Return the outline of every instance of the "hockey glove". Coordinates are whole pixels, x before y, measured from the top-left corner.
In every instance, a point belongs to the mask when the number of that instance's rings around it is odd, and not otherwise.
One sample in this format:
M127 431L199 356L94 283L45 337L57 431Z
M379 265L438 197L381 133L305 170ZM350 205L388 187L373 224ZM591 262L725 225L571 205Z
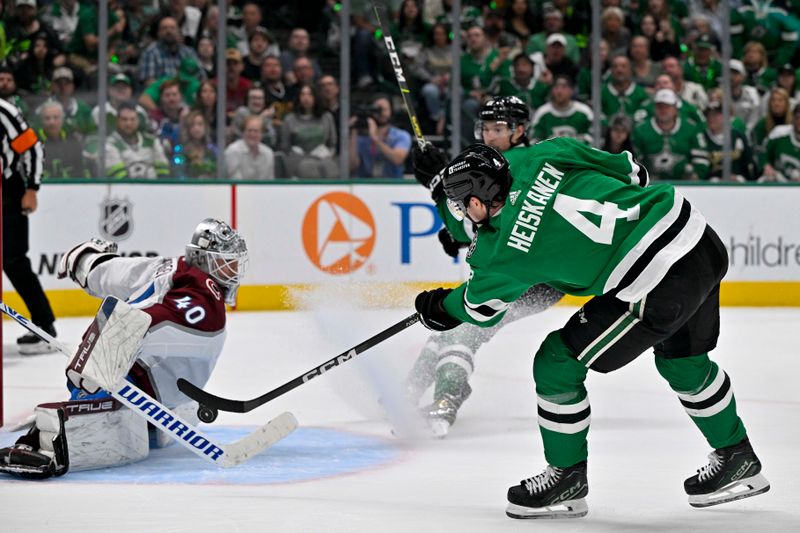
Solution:
M96 239L92 239L76 246L62 256L57 271L57 278L62 279L68 276L80 286L85 289L87 285L88 276L92 269L102 263L110 259L118 257L117 250L117 244L113 242Z
M436 331L444 331L452 329L461 324L461 321L453 317L446 312L443 306L443 300L453 289L438 288L431 291L425 291L419 294L415 300L415 307L422 323L426 328Z
M441 180L441 173L448 163L448 159L444 152L430 143L426 143L424 149L420 149L417 143L412 148L412 161L415 177L418 182L430 190L433 200L438 203L444 196L443 184Z
M438 238L446 254L453 258L457 258L461 248L468 247L471 244L456 240L452 235L447 228L442 228L438 233Z

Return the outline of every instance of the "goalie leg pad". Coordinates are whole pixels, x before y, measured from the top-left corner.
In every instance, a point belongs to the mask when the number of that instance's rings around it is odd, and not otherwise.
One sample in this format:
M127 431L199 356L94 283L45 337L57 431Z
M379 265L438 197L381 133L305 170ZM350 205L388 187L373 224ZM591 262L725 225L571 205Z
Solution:
M71 470L78 471L123 465L145 459L149 454L147 421L111 398L97 400L70 401L37 406L35 410L36 420L36 427L39 433L39 452L46 454L56 453L52 445L54 437L59 429L57 422L57 413L62 410L65 414L63 437L69 443L68 458Z

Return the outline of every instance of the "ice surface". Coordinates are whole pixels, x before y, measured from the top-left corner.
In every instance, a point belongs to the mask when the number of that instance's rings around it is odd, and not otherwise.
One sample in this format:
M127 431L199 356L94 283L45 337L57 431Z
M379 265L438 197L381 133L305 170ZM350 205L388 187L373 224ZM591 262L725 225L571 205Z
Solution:
M446 440L406 441L392 437L390 422L399 423L390 405L428 332L416 325L354 360L245 415L224 414L208 429L228 442L286 409L295 413L302 427L293 435L251 463L220 473L177 447L155 452L147 462L101 472L77 474L44 482L0 479L0 528L1 532L88 531L225 532L275 531L310 532L477 532L516 531L667 532L800 531L800 510L795 506L800 489L800 403L795 395L800 365L797 349L800 309L723 309L721 345L711 355L731 376L739 408L772 489L765 495L705 510L689 508L681 482L705 463L709 449L646 354L619 371L608 375L590 374L587 384L593 413L590 435L588 517L566 521L515 521L504 516L506 488L541 470L544 465L536 421L536 405L531 373L532 355L547 332L560 326L574 309L557 308L508 326L477 354L472 394ZM250 398L270 390L371 336L409 314L408 310L386 311L341 309L328 312L231 313L227 346L207 390L227 397ZM63 399L64 358L57 354L23 358L10 352L20 327L4 322L6 426L25 418L35 403ZM58 320L60 339L76 344L89 318ZM0 430L0 443L8 443L14 436Z

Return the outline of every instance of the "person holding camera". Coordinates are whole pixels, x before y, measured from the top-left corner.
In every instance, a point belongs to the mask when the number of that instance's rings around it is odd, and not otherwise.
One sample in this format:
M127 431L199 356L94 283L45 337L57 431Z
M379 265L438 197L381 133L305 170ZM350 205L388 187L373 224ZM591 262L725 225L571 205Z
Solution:
M351 171L356 171L355 177L401 178L404 172L405 162L411 147L412 139L409 133L391 125L392 109L390 98L385 95L376 95L371 101L369 108L360 111L350 119L350 134L349 155Z

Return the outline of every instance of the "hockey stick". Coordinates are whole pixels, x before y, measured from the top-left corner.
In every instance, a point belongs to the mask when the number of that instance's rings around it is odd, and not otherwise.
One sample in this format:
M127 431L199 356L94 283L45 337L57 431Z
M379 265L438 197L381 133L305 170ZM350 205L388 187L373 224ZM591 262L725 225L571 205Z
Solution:
M191 451L204 459L222 467L232 467L248 460L288 435L297 428L297 421L291 413L283 413L252 433L239 440L229 444L216 443L213 439L204 434L146 393L123 378L115 389L108 391L114 398ZM0 310L49 345L69 358L73 357L73 352L63 344L4 303L0 302Z
M420 317L415 313L363 342L269 392L250 400L235 400L216 396L207 392L182 378L177 381L178 389L186 395L199 402L198 417L203 421L209 423L215 420L219 411L246 413L278 397L340 365L418 322Z
M386 22L388 21L386 7L374 2L373 7L387 50L389 54L393 70L400 90L403 103L409 117L416 142L421 150L423 150L426 142L421 131L418 119L409 96L410 92L407 83L397 50Z

